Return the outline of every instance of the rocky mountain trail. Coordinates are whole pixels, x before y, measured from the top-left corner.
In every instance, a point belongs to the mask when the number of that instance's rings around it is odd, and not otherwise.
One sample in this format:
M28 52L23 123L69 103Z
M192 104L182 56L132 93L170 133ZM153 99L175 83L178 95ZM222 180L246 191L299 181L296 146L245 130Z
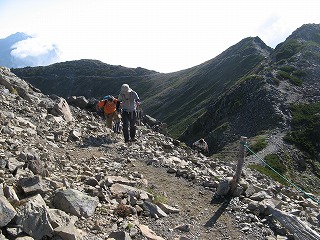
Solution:
M138 129L138 141L125 144L121 133L117 134L106 128L104 122L93 113L68 104L66 100L53 96L46 96L35 90L5 68L0 68L0 102L2 107L0 111L0 239L98 239L140 239L190 240L197 239L297 239L301 236L309 236L305 239L319 239L320 222L320 211L318 205L295 190L275 182L256 171L244 168L241 182L237 187L238 195L230 196L230 184L237 164L236 151L236 143L226 162L224 155L208 157L191 149L184 144L152 129L160 129L145 122ZM306 231L301 233L286 227L269 212L280 215L280 220L293 216L292 222ZM275 151L276 149L266 147L266 151Z

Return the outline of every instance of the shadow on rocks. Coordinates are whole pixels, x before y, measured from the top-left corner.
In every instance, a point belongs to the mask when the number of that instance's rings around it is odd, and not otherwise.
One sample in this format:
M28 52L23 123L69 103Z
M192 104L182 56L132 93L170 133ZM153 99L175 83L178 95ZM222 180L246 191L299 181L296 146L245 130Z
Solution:
M83 143L80 145L79 146L80 148L95 147L99 147L106 144L111 144L115 142L109 137L107 136L90 136L86 138L83 138Z
M212 200L211 199L211 204L220 204L220 206L216 212L214 214L206 223L204 226L210 228L208 227L213 227L222 214L224 213L231 201L232 197L228 197L214 196Z

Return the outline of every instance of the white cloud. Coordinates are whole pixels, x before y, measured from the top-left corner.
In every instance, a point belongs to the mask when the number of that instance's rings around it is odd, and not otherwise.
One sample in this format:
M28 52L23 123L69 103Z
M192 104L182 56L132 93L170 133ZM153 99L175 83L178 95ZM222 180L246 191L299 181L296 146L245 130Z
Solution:
M32 57L36 57L42 55L48 54L51 51L56 49L56 48L53 43L48 42L43 39L37 38L28 38L28 39L20 41L16 43L10 48L14 49L11 51L11 55L17 58L23 59L29 56Z

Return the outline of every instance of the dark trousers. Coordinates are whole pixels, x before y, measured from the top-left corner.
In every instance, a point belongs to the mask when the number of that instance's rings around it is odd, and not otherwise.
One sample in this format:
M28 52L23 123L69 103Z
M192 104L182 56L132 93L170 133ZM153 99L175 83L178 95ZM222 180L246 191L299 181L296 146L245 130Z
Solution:
M136 125L135 127L136 121L136 113L135 111L131 112L123 111L122 113L123 131L125 141L129 141L129 135L131 139L133 139L135 138L136 130ZM129 128L130 126L130 130L129 132Z

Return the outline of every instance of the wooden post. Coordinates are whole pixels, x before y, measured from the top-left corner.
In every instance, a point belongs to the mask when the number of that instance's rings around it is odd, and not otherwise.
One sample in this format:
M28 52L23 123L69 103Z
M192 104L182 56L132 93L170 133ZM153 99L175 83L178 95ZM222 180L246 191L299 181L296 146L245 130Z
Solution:
M240 188L238 189L240 178L242 172L242 168L244 163L246 149L244 145L246 144L247 137L241 136L240 141L239 155L236 172L230 184L231 192L232 195L234 196L238 196L242 193L238 191L241 189Z
M245 144L247 143L247 137L241 136L240 141L239 156L237 166L236 172L234 178L235 183L239 183L241 174L242 173L242 169L244 162L245 157L246 149L244 145Z

